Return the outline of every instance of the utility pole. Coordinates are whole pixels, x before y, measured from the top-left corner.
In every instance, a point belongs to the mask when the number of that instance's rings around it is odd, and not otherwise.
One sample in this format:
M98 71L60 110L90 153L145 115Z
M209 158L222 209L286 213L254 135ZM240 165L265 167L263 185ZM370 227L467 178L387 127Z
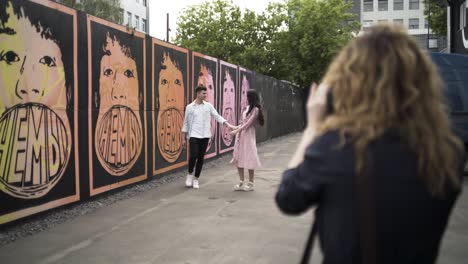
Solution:
M167 13L167 20L166 35L166 42L169 42L169 33L171 30L169 27L169 13Z
M430 0L426 0L426 3L428 3L428 20L427 37L427 50L429 50L429 46L430 32L430 21L431 11L430 6L431 8Z

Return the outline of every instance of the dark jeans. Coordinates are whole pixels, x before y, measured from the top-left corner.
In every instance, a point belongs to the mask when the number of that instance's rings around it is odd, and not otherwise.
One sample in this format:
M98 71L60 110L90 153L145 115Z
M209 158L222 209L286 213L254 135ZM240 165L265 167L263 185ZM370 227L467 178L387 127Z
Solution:
M197 179L200 175L202 168L204 160L204 156L206 151L209 140L209 138L195 138L191 137L189 140L189 151L190 149L189 156L189 174L192 174L195 166L195 176Z

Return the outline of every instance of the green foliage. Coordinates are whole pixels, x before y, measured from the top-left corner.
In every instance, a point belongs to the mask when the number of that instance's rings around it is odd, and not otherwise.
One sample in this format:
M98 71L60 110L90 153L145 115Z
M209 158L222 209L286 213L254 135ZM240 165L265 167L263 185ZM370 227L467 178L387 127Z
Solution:
M336 52L352 38L353 32L357 32L359 26L350 12L351 5L347 0L287 0L282 3L270 4L266 10L260 14L247 10L243 12L230 0L216 0L185 8L177 21L178 28L175 43L184 47L234 63L255 71L281 79L289 80L303 87L309 85L312 80L318 81Z
M443 36L447 36L447 1L443 0L425 0L425 8L424 13L427 18L429 22L429 26L436 35Z
M123 23L123 19L120 6L120 0L83 0L79 1L75 0L63 0L59 1L56 1L85 12L98 17L117 23L121 24Z

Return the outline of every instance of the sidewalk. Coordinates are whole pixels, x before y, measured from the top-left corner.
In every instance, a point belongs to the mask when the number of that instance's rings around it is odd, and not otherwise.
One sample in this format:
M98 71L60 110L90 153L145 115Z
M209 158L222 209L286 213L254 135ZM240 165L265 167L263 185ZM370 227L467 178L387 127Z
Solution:
M259 145L259 152L264 168L256 173L256 190L252 192L235 192L231 190L237 181L237 172L234 167L226 162L212 161L218 164L206 169L202 174L200 190L186 189L182 179L150 190L132 198L124 200L64 223L51 229L7 245L0 248L1 264L18 263L100 263L181 263L185 264L206 263L220 264L227 263L298 263L312 223L312 211L298 217L283 216L276 207L273 198L278 186L282 172L290 158L300 138L300 134L293 134ZM468 258L468 195L465 191L459 202L456 210L452 216L450 228L446 233L438 263L465 263ZM321 256L315 248L312 263L319 263ZM468 186L465 181L465 190Z

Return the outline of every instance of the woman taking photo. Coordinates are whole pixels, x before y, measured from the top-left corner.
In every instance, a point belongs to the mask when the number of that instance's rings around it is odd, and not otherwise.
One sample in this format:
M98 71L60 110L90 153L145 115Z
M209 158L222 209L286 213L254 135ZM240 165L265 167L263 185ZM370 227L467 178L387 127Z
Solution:
M317 230L324 258L323 263L436 263L440 242L450 214L461 188L463 158L461 142L452 133L442 91L443 85L435 66L412 38L400 27L388 25L377 25L355 39L341 51L332 63L319 86L312 85L307 105L308 125L299 146L283 176L276 198L277 206L286 214L300 214L312 206L317 206L313 235ZM307 261L313 234L304 252L303 263Z

